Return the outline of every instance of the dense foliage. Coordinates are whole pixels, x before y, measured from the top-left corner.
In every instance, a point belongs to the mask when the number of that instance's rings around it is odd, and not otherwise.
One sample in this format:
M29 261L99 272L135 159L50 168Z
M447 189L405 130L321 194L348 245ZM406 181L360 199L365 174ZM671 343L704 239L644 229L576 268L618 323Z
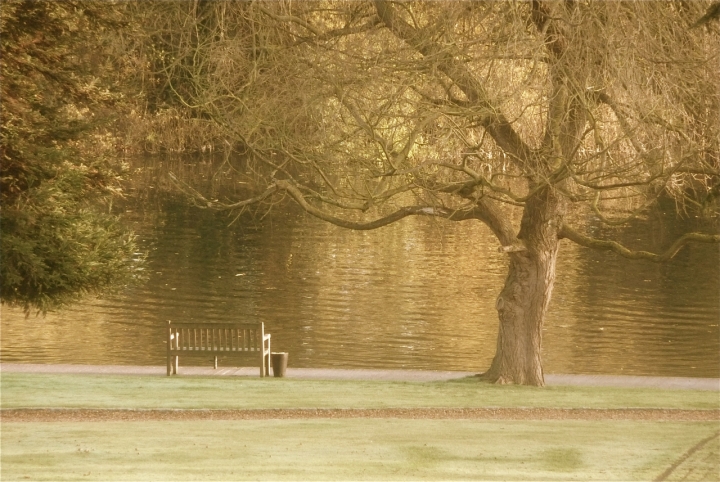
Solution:
M130 276L134 246L133 236L108 212L113 196L119 194L118 180L121 173L107 128L109 107L120 98L104 85L103 32L118 23L109 4L76 2L5 1L2 6L0 29L2 33L0 58L2 98L0 195L2 303L21 306L27 311L45 311L75 299L82 294L98 292L121 283Z

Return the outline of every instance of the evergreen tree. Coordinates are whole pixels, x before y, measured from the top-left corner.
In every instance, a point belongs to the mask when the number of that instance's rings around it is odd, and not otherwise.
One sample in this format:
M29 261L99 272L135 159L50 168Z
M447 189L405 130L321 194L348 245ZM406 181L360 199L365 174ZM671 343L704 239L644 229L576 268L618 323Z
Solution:
M0 204L2 303L22 306L28 313L33 310L44 312L90 293L97 293L127 281L132 274L134 238L109 211L113 197L120 193L119 180L121 173L108 127L110 109L121 97L104 87L103 72L107 72L102 54L104 33L118 25L116 12L111 4L87 2L45 2L11 0L3 2L0 18L0 81L2 100L0 133Z

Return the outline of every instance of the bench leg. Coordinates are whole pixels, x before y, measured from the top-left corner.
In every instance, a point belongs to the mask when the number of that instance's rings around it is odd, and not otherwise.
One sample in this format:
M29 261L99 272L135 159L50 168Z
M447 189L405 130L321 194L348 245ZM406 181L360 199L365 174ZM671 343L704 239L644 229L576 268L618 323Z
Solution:
M214 358L214 369L217 369L218 367L218 358L216 355Z
M171 376L172 374L172 358L169 354L167 357L167 376Z
M266 370L266 374L269 378L270 374L271 360L271 339L268 339L268 350L267 357Z
M178 374L179 362L179 356L174 356L173 365L173 372L176 376Z

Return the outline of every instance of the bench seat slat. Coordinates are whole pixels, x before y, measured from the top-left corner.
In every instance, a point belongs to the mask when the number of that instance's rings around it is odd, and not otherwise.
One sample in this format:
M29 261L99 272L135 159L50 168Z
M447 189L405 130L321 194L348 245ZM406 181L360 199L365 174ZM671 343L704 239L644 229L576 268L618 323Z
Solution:
M237 352L229 351L194 350L170 350L169 355L188 356L220 356L232 358L238 358L259 359L260 351L246 351L248 352L235 351Z
M172 328L179 329L199 329L203 330L220 329L228 329L251 330L258 330L258 326L255 324L249 324L219 323L172 323Z
M244 353L256 353L260 351L260 349L252 348L247 349L243 349L220 347L216 348L196 347L182 347L178 349L171 349L171 351L202 351L209 352Z

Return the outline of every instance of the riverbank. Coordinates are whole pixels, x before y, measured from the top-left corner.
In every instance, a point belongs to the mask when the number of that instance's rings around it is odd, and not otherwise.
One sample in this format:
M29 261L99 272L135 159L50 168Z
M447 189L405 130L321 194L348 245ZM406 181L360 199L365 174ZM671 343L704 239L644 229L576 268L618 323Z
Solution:
M545 374L546 386L569 386L678 389L720 391L720 378L664 377L610 375L591 375ZM352 369L324 368L296 368L288 367L285 378L311 380L406 381L423 382L457 380L475 376L474 372L451 371ZM101 365L81 365L59 364L54 365L1 363L0 373L77 374L136 375L166 376L166 366ZM238 368L220 367L216 370L211 367L181 366L181 374L188 376L215 376L258 377L258 368Z

